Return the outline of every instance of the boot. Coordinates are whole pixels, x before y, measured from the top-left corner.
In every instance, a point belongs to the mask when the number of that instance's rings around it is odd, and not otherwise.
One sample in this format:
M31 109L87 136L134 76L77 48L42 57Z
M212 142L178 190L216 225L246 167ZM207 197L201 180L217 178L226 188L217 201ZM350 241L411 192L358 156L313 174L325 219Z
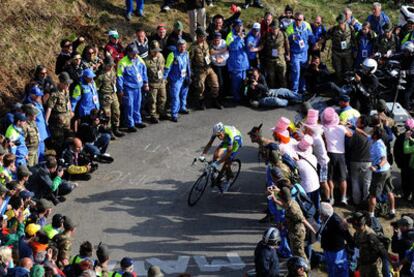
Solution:
M125 133L121 132L118 127L114 127L113 130L112 134L113 133L116 137L121 137L125 136Z
M221 110L223 107L219 101L218 98L214 98L212 104L214 108Z
M112 141L116 140L116 136L115 138L113 131L110 131L110 133L111 139L110 137L111 141Z
M206 108L205 104L204 99L200 99L197 107L197 110L205 110Z

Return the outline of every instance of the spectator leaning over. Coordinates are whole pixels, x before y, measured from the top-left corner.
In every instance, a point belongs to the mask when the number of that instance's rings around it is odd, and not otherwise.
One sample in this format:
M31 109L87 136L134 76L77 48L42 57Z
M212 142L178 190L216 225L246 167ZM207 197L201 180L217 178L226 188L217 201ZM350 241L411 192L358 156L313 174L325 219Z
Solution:
M149 91L146 65L142 58L138 56L139 51L136 46L130 44L127 48L127 55L119 61L117 68L117 90L122 99L122 104L124 116L124 126L128 128L127 132L136 132L138 128L145 128L146 126L142 121L141 112L142 90Z
M346 205L348 204L346 195L347 187L347 176L345 156L345 137L352 137L352 132L342 125L339 125L339 116L333 108L329 107L322 112L322 121L324 133L329 159L328 178L328 182L330 194L330 198L331 206L334 202L334 183L335 181L339 183L339 187L341 199L340 200L341 204Z
M243 29L243 22L239 19L234 21L232 30L230 32L227 36L226 41L227 46L229 50L229 58L227 62L231 83L231 90L233 99L236 103L240 102L242 81L246 78L246 73L249 68L249 63L246 51Z
M200 27L204 30L206 30L206 21L205 0L187 0L185 1L186 5L186 10L188 14L189 20L190 35L194 40L196 37L196 31L197 27Z
M126 6L126 13L125 17L127 21L130 21L134 12L134 6L133 4L134 0L125 0ZM144 0L136 0L136 6L135 15L139 17L143 17L144 15Z
M324 139L322 138L323 132L322 126L318 124L319 114L319 110L309 109L307 113L306 120L304 124L304 133L312 137L313 141L313 155L315 155L317 159L317 165L320 185L322 189L322 199L325 201L330 199L330 190L328 186L328 167L329 159L326 148Z
M348 258L346 248L346 244L353 245L353 239L348 229L346 221L337 214L334 211L333 207L328 203L322 201L320 209L321 227L319 231L321 238L321 247L324 253L325 261L327 267L328 277L349 277L349 269Z
M184 39L180 39L177 43L177 49L173 51L168 55L167 60L165 66L163 79L166 80L168 79L170 87L169 89L171 106L171 120L174 122L178 122L178 113L187 114L189 113L187 109L187 97L191 76L190 64L189 55L187 51L186 52L187 44Z
M16 167L22 164L25 165L27 164L28 151L27 147L25 143L25 138L24 129L27 122L27 118L25 114L21 113L17 113L14 117L14 123L9 126L6 131L5 137L10 140L10 152L16 156Z
M205 100L206 88L208 88L210 92L213 99L213 106L221 110L222 106L218 101L219 93L219 84L217 76L211 66L211 62L210 49L208 44L206 41L207 33L200 26L196 31L196 40L191 46L189 51L189 55L191 63L191 67L193 75L193 79L195 92L198 98L198 104L197 108L200 110L205 110Z
M358 32L362 29L362 26L360 22L352 15L352 10L348 7L343 10L343 14L345 15L345 22L350 26L352 26L355 31Z
M384 31L383 28L385 24L390 24L390 20L388 16L382 11L382 7L380 2L374 2L372 5L372 14L367 17L366 21L370 23L371 27L372 30L378 35L382 35Z
M394 198L392 181L391 172L391 167L387 160L387 149L382 139L384 130L381 128L375 127L371 135L372 143L370 153L371 151L371 159L372 165L369 169L373 172L372 175L372 179L370 189L369 205L368 210L371 217L375 217L375 209L377 202L377 198L381 196L384 193L386 193L389 201L390 209L390 214L387 216L392 220L395 216L395 198Z
M116 64L123 58L124 54L124 48L120 40L119 34L117 30L113 29L108 32L108 42L105 47L105 53L109 54L113 59Z
M146 59L148 55L149 48L148 41L145 30L141 28L139 28L136 32L136 38L132 43L132 45L136 47L138 49L138 53L139 55L142 59Z
M260 50L263 63L262 68L266 73L267 81L271 89L272 88L287 88L286 77L286 72L287 68L286 61L290 61L290 48L288 39L285 33L280 30L278 19L274 19L270 24L270 31L265 34L261 41Z
M300 12L295 12L295 22L288 26L289 27L285 30L289 40L290 50L291 73L292 91L295 93L305 93L306 90L305 81L301 73L308 63L308 55L309 45L313 45L315 43L314 38L310 24L304 20L304 14Z
M224 39L222 39L222 35L220 32L216 32L212 41L210 48L212 64L212 67L217 76L219 84L219 102L223 99L227 91L229 78L228 79L227 61L229 57L229 52L226 43Z
M145 61L146 62L148 79L150 92L149 109L150 116L149 121L154 124L158 123L157 112L158 112L160 120L164 120L169 119L166 110L166 99L167 101L166 83L163 78L165 64L165 60L162 54L160 53L162 50L158 41L154 40L150 42L150 53L148 57Z
M350 162L350 176L352 187L352 198L353 204L358 206L364 201L368 199L372 176L372 172L370 169L371 165L371 156L370 152L371 144L371 140L358 131L355 131L349 141L347 148L350 154L349 158ZM368 117L365 115L361 115L358 119L355 127L366 132L369 124Z

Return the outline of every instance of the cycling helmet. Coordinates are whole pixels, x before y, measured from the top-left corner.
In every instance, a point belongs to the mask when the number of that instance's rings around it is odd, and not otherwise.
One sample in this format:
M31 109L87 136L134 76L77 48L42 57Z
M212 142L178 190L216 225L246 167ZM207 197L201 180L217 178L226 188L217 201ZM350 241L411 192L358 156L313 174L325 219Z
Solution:
M224 124L221 122L218 123L213 126L213 135L217 135L219 133L224 131Z
M378 65L377 61L375 61L374 59L366 58L361 65L362 70L366 73L368 73L372 74L376 72Z
M269 227L264 233L263 236L263 242L266 244L270 245L274 245L278 244L281 240L280 233L278 229L273 227Z
M301 257L297 256L294 256L288 259L290 260L287 261L287 265L289 273L294 274L296 274L297 270L301 268L304 268L304 272L305 270L306 272L309 270L309 266L305 259Z
M412 41L408 41L406 42L401 46L401 50L404 52L406 52L412 55L414 52L414 43Z

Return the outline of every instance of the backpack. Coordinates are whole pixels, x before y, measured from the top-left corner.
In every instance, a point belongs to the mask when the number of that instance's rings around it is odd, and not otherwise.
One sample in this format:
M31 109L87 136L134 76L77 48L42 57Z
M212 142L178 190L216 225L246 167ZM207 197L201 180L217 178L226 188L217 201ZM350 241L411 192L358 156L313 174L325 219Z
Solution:
M301 192L298 185L296 184L293 186L296 188L297 192L295 199L296 201L299 205L305 218L308 219L314 219L314 218L316 214L316 209L313 203L310 199L305 193Z

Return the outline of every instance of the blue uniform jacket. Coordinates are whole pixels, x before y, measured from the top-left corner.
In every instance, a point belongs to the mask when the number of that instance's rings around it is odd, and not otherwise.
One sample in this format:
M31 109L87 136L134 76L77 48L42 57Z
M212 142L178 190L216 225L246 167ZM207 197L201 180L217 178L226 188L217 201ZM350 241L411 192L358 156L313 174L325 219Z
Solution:
M190 80L191 76L191 72L189 56L187 51L181 53L177 50L175 50L169 54L166 61L163 78L168 79L174 82L179 80L184 79Z
M145 63L142 58L138 56L132 60L127 56L126 56L120 60L118 64L117 71L117 83L118 91L123 91L128 88L135 89L141 88L144 84L148 83L147 70Z
M249 60L253 60L256 59L257 55L257 52L250 52L249 48L253 47L254 48L258 47L259 46L261 37L260 36L260 32L258 36L256 36L250 31L246 38L247 52L247 53Z
M226 39L226 43L228 47L229 51L229 57L227 61L228 69L229 71L234 72L241 71L245 71L249 69L249 62L248 57L246 51L246 47L244 39L239 36L232 30L228 35Z
M80 84L76 85L72 94L71 100L72 108L76 113L79 117L83 117L89 115L92 109L100 109L99 99L95 82L87 83L82 78Z
M293 23L289 25L286 31L286 32L288 36L290 46L290 50L292 54L300 54L307 53L308 49L309 49L309 45L313 45L315 42L315 38L312 31L310 24L306 22L302 22L301 26L297 27L295 23Z

